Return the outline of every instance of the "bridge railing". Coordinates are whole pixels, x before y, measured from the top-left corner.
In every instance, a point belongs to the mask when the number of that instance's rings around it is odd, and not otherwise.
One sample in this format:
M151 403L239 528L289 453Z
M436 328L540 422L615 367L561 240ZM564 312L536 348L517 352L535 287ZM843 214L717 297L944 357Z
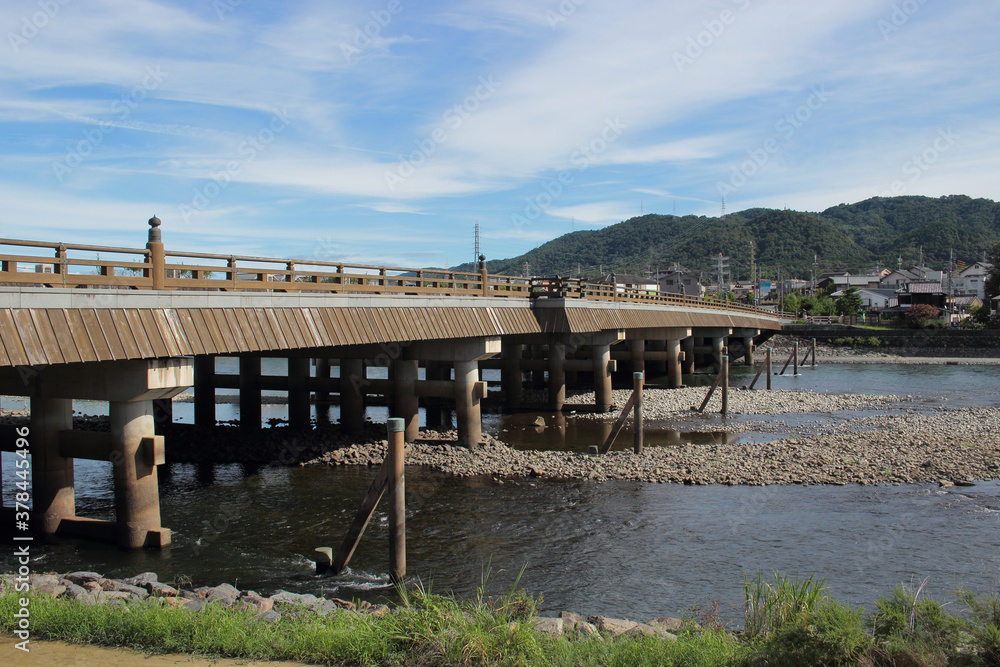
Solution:
M558 298L675 305L729 310L759 314L766 311L747 306L561 277L529 278L488 274L485 268L473 272L385 267L307 259L284 259L164 250L162 242L151 240L145 249L43 242L0 238L0 285L183 290L297 292L541 298Z
M721 308L758 314L765 311L752 306L670 293L626 287L604 283L588 282L580 279L556 277L533 279L533 295L537 297L564 298L576 298L589 300L631 302L638 303L665 304L704 308Z

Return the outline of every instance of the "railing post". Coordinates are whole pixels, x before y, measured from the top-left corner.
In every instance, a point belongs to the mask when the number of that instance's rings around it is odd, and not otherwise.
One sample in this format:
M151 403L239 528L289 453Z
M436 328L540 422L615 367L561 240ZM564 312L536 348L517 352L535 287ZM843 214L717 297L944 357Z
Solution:
M53 271L61 274L62 287L67 287L68 261L68 256L65 244L60 243L57 247L55 256L58 261L53 265Z
M235 292L237 288L238 271L237 264L236 256L231 256L227 263L227 267L229 271L229 276L230 288Z
M481 283L482 296L489 296L489 292L488 273L485 262L485 255L479 255L478 260L478 267L480 275Z
M150 251L149 260L150 265L149 274L152 284L152 289L157 290L165 289L165 253L160 230L161 220L154 215L148 222L150 228L148 234L148 241L145 248Z

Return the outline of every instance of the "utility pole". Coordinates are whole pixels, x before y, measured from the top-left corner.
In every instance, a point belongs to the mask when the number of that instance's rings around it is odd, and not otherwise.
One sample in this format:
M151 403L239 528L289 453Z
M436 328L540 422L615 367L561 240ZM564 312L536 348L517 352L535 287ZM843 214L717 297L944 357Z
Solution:
M476 266L479 260L480 252L480 229L478 221L475 222L474 243L474 256L473 265Z
M529 278L531 277L530 272L530 267L529 263L525 260L524 267L524 276L525 278Z

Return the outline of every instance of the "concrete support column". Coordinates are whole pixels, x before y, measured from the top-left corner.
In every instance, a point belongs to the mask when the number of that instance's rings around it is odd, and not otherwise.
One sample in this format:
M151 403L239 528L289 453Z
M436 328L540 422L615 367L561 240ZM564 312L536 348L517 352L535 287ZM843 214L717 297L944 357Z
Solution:
M539 389L545 387L545 371L540 369L531 370L532 384L532 388ZM531 345L532 352L530 357L534 360L541 360L545 359L544 345Z
M692 375L695 371L695 340L693 336L689 336L681 341L681 346L684 353L684 360L682 363L682 373Z
M340 366L340 417L341 429L345 434L358 435L362 433L364 429L365 408L363 388L366 382L364 365L362 359L341 359Z
M592 356L595 393L595 407L598 412L607 412L611 410L612 402L612 378L609 370L611 358L610 345L606 344L598 344L593 346Z
M681 354L681 340L666 340L667 358L666 362L667 366L668 384L669 388L679 388L683 386L681 364L680 358Z
M208 355L200 355L194 357L193 361L195 402L194 409L194 418L196 427L210 428L216 425L215 378L215 358Z
M668 373L668 360L659 360L652 361L651 365L650 374L664 375ZM647 343L647 347L652 346L652 349L658 352L664 352L668 350L669 343L664 340L658 340ZM646 379L648 380L649 376L647 374Z
M163 435L173 422L173 402L171 398L166 399L157 399L153 401L153 406L155 427L156 435Z
M72 458L65 458L59 455L59 431L72 430L72 399L30 398L30 432L33 503L36 520L40 519L42 534L52 534L56 532L62 519L75 517L74 471Z
M744 351L745 364L749 366L754 366L754 356L753 337L743 337Z
M550 409L557 412L562 410L566 396L566 381L565 372L566 346L564 342L553 342L548 346L549 350L548 367L549 372L548 383L548 405Z
M327 389L319 389L315 394L316 417L317 425L329 425L330 393ZM325 380L330 378L331 363L329 358L315 358L316 377Z
M116 518L117 543L123 548L164 547L170 543L170 531L161 527L158 491L158 479L148 453L142 446L143 439L154 436L154 423L151 400L128 401L110 401L111 440Z
M458 445L473 449L478 447L481 440L482 431L480 401L476 393L476 384L479 380L479 374L478 361L456 360L454 365L455 373L455 386L456 418L458 430Z
M646 341L642 339L633 339L631 342L631 368L633 373L645 373L645 362L644 358Z
M288 361L288 387L287 391L288 401L289 426L294 429L308 429L310 425L310 393L308 388L309 368L309 359L305 357L289 357Z
M423 401L425 408L425 420L427 428L437 430L442 428L443 418L442 399L435 397L425 397ZM425 379L429 381L440 380L450 380L450 368L446 366L443 362L431 361L424 362L425 372Z
M257 430L261 429L262 413L261 388L260 384L261 372L261 359L259 355L244 355L239 358L239 391L240 427L246 429Z
M404 442L413 442L417 439L419 432L419 401L416 391L416 382L418 378L418 361L398 358L392 361L393 371L393 387L395 411L394 416L404 420Z
M726 338L717 336L712 338L712 356L717 368L721 370L722 364L723 349L725 345Z
M503 345L503 353L504 363L501 374L501 382L504 395L505 407L515 409L521 407L523 392L523 379L521 363L522 357L522 343L509 343Z

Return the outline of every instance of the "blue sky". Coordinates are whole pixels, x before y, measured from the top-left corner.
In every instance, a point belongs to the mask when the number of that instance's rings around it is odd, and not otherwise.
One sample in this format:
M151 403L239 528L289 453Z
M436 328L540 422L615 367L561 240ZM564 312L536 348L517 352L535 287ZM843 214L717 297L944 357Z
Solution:
M5 0L0 10L0 234L7 237L139 247L145 243L145 219L158 214L168 249L407 266L455 265L472 259L474 223L480 222L482 251L490 258L512 257L567 232L610 225L644 212L717 215L724 195L728 212L756 206L816 210L881 194L964 195L997 199L1000 188L1000 40L1000 3L968 0L704 1L497 0L324 2L247 0Z

